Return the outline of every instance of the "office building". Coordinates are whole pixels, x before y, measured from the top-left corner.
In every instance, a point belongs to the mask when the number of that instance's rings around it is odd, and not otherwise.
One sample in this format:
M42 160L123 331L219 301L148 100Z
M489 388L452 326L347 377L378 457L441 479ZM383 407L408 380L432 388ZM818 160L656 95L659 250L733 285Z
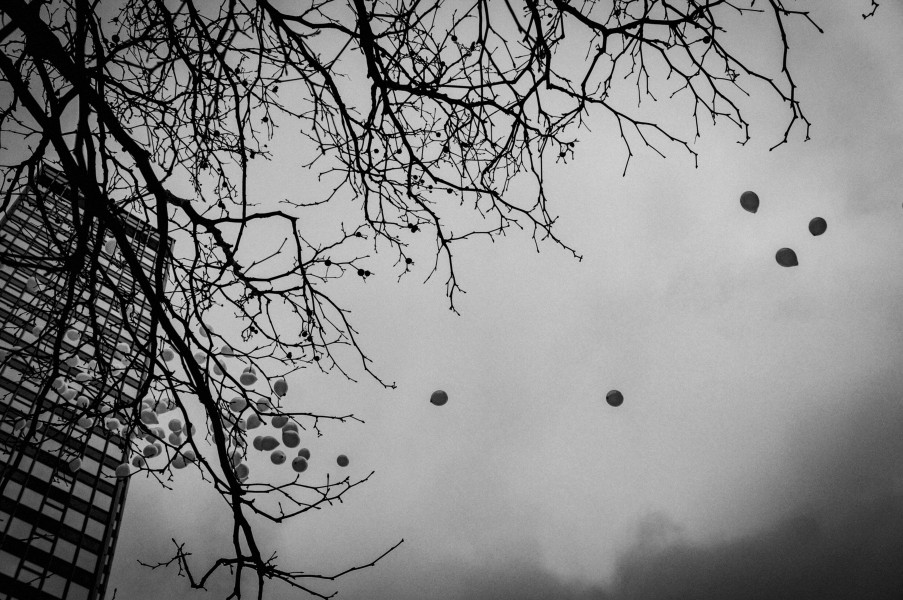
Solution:
M128 486L128 478L116 477L116 468L126 460L126 432L118 427L133 411L148 362L142 348L150 332L149 311L112 239L98 234L97 225L85 226L87 254L96 253L96 270L71 262L78 236L73 225L72 197L84 208L85 202L73 193L60 173L45 165L34 188L18 196L0 216L0 600L97 600L104 597ZM160 241L152 227L133 216L122 215L125 229L145 271L150 272Z

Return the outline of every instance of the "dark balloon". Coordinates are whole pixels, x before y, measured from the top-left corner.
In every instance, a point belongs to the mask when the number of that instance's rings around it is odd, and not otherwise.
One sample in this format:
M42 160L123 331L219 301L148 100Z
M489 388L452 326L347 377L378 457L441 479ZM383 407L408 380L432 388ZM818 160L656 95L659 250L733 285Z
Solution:
M826 232L827 226L826 220L820 217L816 217L811 220L809 224L809 229L810 233L814 236L819 236Z
M448 396L446 392L442 390L436 390L431 394L430 401L433 404L437 406L441 406L447 403L448 399Z
M606 398L607 403L612 406L616 407L620 406L623 402L624 398L621 392L617 390L612 390L607 393Z
M776 259L779 265L786 267L790 267L797 266L798 264L797 256L793 250L788 248L781 248L776 254Z
M339 455L337 458L337 462L338 466L343 467L347 467L349 463L349 458L345 455Z
M756 213L759 206L759 199L756 193L751 191L746 191L741 194L740 201L741 207L745 210L751 213Z

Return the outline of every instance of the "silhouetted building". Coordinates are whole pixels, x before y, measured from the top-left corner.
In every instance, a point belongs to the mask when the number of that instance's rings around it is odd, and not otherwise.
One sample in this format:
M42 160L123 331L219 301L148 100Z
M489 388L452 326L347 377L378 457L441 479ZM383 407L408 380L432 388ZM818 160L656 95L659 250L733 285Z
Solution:
M97 600L105 593L129 480L115 477L116 467L125 461L126 434L116 427L134 407L140 384L147 371L145 354L139 351L150 330L149 312L111 238L99 234L96 225L85 227L87 243L77 246L72 217L72 192L59 172L44 166L36 188L17 197L0 217L0 420L0 599L45 600ZM151 226L131 216L123 216L128 237L143 266L150 272L160 240ZM68 262L77 247L96 257L99 270Z

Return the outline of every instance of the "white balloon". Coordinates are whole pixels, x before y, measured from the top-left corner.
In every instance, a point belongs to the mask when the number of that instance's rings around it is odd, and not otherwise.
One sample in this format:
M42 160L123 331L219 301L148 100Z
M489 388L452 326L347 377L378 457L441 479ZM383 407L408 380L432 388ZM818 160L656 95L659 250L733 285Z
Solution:
M300 445L300 438L297 432L288 430L290 431L283 430L282 437L282 441L284 445L290 448L294 448Z

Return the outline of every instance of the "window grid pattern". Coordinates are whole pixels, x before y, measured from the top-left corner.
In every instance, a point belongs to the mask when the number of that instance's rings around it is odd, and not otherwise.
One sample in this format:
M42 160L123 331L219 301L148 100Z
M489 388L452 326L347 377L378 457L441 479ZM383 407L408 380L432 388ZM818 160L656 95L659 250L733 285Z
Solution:
M48 390L52 373L72 379L93 358L101 368L97 377L71 386L96 407L103 400L112 407L108 415L124 417L123 410L133 410L141 379L150 359L142 350L147 343L150 329L149 309L115 249L101 248L99 259L110 279L92 285L82 279L67 283L66 276L46 277L46 266L69 254L74 235L62 240L59 232L71 230L71 197L58 174L47 169L37 193L21 196L0 219L0 256L11 257L20 266L0 268L0 349L6 350L0 358L0 496L0 599L52 599L93 600L102 598L108 578L128 482L115 477L115 469L126 457L127 440L97 423L85 422L76 403ZM125 225L142 266L150 273L160 241L150 227L130 217ZM74 343L60 332L56 319L98 334ZM69 315L60 319L60 299L73 284L75 301ZM23 422L35 422L33 444L18 443ZM52 345L57 337L63 340L61 356L72 356L72 360L53 365ZM116 344L125 340L137 348L129 357L117 352ZM73 473L68 462L78 456L82 466Z

